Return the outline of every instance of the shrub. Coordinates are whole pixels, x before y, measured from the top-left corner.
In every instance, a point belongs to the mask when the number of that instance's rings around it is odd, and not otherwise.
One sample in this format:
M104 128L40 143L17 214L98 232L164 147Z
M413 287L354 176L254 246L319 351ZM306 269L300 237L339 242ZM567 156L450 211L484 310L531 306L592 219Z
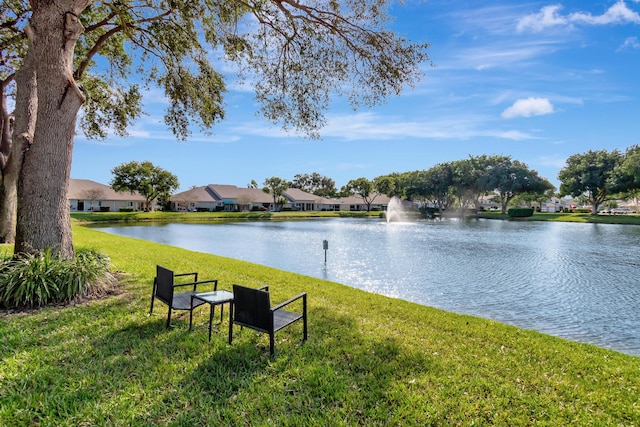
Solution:
M110 207L108 206L101 206L100 208L100 212L108 212L110 211Z
M122 207L118 209L120 210L118 211L123 212L133 212L136 210L132 207Z
M512 218L519 217L529 217L533 216L534 210L533 208L510 208L508 211L508 216Z
M104 288L104 284L113 278L109 273L110 261L108 257L96 251L84 249L79 249L76 254L76 258L72 260L63 259L53 254L49 248L44 252L37 255L27 255L19 259L9 258L0 261L0 306L7 308L20 307L36 307L51 303L69 302L76 298L98 293Z
M419 210L422 214L424 216L428 218L435 218L439 211L437 208L423 206L419 208Z

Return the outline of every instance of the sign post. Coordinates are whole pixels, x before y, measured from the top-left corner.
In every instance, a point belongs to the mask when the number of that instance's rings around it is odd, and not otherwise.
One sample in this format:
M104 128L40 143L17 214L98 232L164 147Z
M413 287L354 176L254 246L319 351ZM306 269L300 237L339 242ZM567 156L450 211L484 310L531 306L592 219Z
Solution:
M327 259L328 241L329 240L323 240L323 248L325 252L325 258L324 260L326 265Z

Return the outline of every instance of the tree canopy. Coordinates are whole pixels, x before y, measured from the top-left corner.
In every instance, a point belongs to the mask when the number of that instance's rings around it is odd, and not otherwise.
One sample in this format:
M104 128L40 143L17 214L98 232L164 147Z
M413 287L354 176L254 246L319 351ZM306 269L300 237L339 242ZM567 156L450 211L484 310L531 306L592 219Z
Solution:
M134 161L122 164L111 170L114 176L109 185L116 191L121 192L128 191L132 193L137 192L145 197L146 209L153 210L153 201L157 199L168 199L173 191L179 187L179 182L177 177L168 171L154 165L150 161L139 162Z
M376 191L375 184L371 181L364 177L362 177L357 179L351 180L341 189L344 194L353 195L360 197L367 206L367 211L371 211L371 205L375 199L379 195Z
M291 187L300 189L321 197L333 197L337 192L334 180L328 177L322 175L316 172L309 174L296 174L291 183Z
M560 170L558 177L561 181L560 190L560 196L569 195L575 197L585 196L591 205L593 215L597 214L599 206L619 192L627 189L628 181L620 172L620 165L623 159L621 154L615 150L611 152L605 150L589 151L585 153L575 154L569 157L566 162L566 166Z
M319 0L309 4L286 0L254 1L210 1L123 0L102 2L88 0L32 1L4 0L1 7L0 35L3 135L12 135L0 148L4 158L3 225L12 230L12 198L17 198L16 251L37 252L49 247L63 256L74 255L65 190L68 182L76 120L81 107L80 126L87 136L104 137L109 129L123 135L128 125L142 113L142 88L157 86L163 90L169 102L164 121L179 139L187 139L195 124L205 131L224 118L224 96L227 77L222 72L223 67L233 69L239 80L252 88L263 118L311 137L318 137L332 95L343 95L354 107L374 105L414 84L422 73L420 65L428 60L427 43L414 43L388 30L388 0ZM6 96L16 96L13 118L7 110Z
M543 194L554 187L551 183L538 175L537 171L529 169L527 165L508 156L482 155L459 160L437 164L428 169L378 177L374 179L378 191L390 195L400 195L415 200L423 200L433 204L441 212L455 206L463 210L472 204L479 208L481 196L496 193L501 200L502 210L504 213L508 205L516 196L526 194Z
M267 193L272 195L273 199L273 204L277 209L281 205L280 200L285 191L291 186L290 182L284 179L277 177L266 178L263 184L263 192Z

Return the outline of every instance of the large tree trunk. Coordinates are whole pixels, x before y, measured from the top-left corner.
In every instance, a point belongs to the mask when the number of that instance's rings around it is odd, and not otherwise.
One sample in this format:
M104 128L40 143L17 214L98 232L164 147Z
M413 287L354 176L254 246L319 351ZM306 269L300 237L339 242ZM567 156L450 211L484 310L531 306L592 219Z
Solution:
M7 86L10 82L7 80L0 82L0 135L0 170L4 170L6 164L11 150L11 135L13 131L12 119L8 111L7 94Z
M31 0L33 14L29 26L30 49L27 55L33 54L37 60L34 65L37 82L37 116L33 141L26 151L18 182L18 211L15 250L16 255L24 253L37 253L49 248L58 255L69 258L74 256L67 194L76 117L84 99L72 76L72 64L75 42L84 29L76 18L87 2L76 3L62 0L55 2L44 0Z
M35 60L33 54L27 54L24 59L22 69L15 74L16 83L19 88L17 95L14 114L16 120L13 135L10 139L10 152L2 170L3 179L0 191L0 213L1 217L0 232L0 243L14 243L16 230L17 196L17 183L24 156L24 152L32 140L34 132L37 106L36 77L33 61Z

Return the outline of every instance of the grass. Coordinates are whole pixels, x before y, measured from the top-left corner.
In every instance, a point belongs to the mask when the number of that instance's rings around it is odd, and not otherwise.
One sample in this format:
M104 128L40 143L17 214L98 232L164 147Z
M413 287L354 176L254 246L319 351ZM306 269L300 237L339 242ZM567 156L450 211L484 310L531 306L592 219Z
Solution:
M521 221L542 221L565 222L591 223L608 224L617 224L640 225L640 215L633 214L619 215L613 215L609 214L601 215L592 215L589 213L546 213L536 212L532 217L524 218L509 218L507 214L503 214L499 212L483 212L480 216L481 218L510 220Z
M381 212L377 211L368 212L362 211L294 211L272 212L181 212L158 211L154 212L71 212L71 218L77 224L92 222L130 222L163 221L198 222L240 220L284 220L318 218L361 217L380 217Z
M459 315L354 289L338 284L239 261L113 235L77 226L73 227L76 246L104 251L123 278L120 295L70 307L48 307L37 311L0 314L0 425L14 426L145 425L203 426L270 425L286 426L393 425L599 425L640 426L640 358L553 337L470 316ZM207 339L207 308L197 309L194 331L188 332L188 314L173 317L174 328L165 330L166 306L157 303L154 315L148 316L152 280L156 263L180 271L200 271L200 279L219 278L220 288L230 289L233 282L255 287L270 284L274 304L305 290L309 296L309 340L299 347L301 324L290 327L276 334L276 358L269 358L268 337L236 328L233 345L226 344L227 321L215 325L211 343Z
M158 211L154 212L75 212L71 213L72 220L77 224L96 222L143 222L147 221L198 222L241 220L288 220L318 218L358 217L365 217L380 218L381 212L377 211L368 212L360 211L307 211L275 212L191 212L187 213ZM640 215L633 214L621 215L592 215L588 213L536 213L531 217L513 219L502 213L487 211L479 214L479 218L524 221L549 221L640 225Z

